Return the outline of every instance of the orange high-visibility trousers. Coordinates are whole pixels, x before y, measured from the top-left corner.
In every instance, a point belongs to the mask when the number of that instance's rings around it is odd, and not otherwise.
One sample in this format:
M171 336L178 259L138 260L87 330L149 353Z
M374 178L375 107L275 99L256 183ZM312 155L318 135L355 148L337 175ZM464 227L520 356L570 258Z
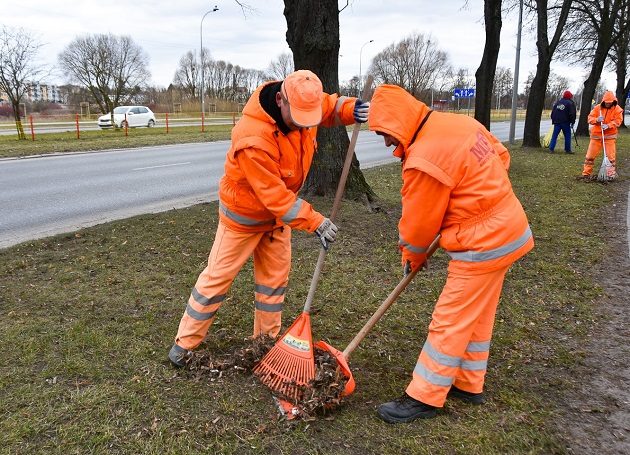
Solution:
M589 176L593 173L594 162L597 157L602 153L603 147L601 138L591 138L588 147L583 167L582 175ZM606 154L612 165L607 171L609 176L616 176L616 138L612 138L610 139L605 139Z
M269 232L247 233L231 230L220 221L208 260L207 266L199 276L189 298L187 306L179 325L175 343L186 349L194 349L203 341L234 279L250 256L254 256L255 301L254 336L265 334L276 337L281 327L281 315L291 262L291 230L288 226Z
M509 267L477 274L466 274L449 267L447 281L434 309L428 335L413 372L411 381L406 390L407 394L423 403L442 408L451 385L468 392L475 393L482 393L496 310L501 292L505 275Z

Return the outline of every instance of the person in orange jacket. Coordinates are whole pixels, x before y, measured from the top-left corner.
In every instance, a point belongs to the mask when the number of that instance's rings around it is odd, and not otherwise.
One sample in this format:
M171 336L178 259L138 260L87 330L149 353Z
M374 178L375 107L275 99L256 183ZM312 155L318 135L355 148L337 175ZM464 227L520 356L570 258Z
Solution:
M358 99L324 93L320 79L310 70L297 70L281 81L267 82L256 89L244 108L242 117L233 129L231 145L226 157L225 173L220 182L219 195L219 223L207 265L197 279L180 322L174 344L168 354L170 361L179 368L185 365L189 352L203 341L234 279L247 260L253 255L255 288L254 299L254 337L264 334L276 337L281 327L281 314L291 262L291 228L313 232L319 237L322 247L327 249L336 236L337 226L297 195L307 176L316 148L317 125L333 126L367 122L369 104Z
M395 145L394 155L402 160L402 215L399 221L399 245L405 275L425 265L427 249L435 237L440 233L440 245L450 257L446 284L434 308L428 334L405 392L400 398L380 405L378 409L379 417L389 423L409 422L419 418L433 418L448 396L476 404L484 402L483 388L495 315L505 275L512 264L533 248L534 241L525 212L513 191L508 175L510 157L506 148L481 124L469 116L433 111L402 88L392 85L381 85L375 91L370 108L369 129L383 137L386 146Z
M603 149L602 136L605 143L605 152L612 165L606 170L610 180L617 178L616 165L616 139L618 135L618 127L623 123L623 110L618 104L617 97L610 91L606 91L603 96L601 103L595 106L588 116L588 123L592 125L590 133L590 140L580 178L587 180L591 179L592 175L595 158L597 158Z

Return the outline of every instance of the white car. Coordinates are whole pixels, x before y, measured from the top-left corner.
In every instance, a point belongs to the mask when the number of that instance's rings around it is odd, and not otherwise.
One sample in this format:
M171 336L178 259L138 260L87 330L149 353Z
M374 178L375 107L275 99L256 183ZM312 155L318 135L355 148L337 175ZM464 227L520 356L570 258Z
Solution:
M157 121L154 114L148 107L142 106L120 106L113 109L115 126L119 128L130 127L153 127ZM111 128L111 114L109 113L98 118L98 126L101 128Z

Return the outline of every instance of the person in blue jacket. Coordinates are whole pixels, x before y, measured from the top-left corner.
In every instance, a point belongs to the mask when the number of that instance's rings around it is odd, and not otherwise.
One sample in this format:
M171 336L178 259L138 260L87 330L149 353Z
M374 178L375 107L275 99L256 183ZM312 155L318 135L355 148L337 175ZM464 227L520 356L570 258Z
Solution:
M571 132L576 119L576 106L573 100L573 94L567 89L563 94L562 98L556 101L553 106L551 113L551 117L553 125L553 132L549 146L550 153L554 153L554 151L559 133L562 131L564 136L565 142L564 146L566 154L571 154L575 153L571 149Z

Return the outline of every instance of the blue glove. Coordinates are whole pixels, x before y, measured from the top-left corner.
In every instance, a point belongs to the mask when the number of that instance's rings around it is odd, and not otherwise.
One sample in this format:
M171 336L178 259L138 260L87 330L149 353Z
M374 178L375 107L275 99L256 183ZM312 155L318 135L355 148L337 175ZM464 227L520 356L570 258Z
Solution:
M598 115L597 122L600 123L604 121L604 118L601 114L599 117Z
M412 270L411 263L410 261L406 261L403 267L403 277L407 277L411 272Z
M353 110L354 119L356 123L364 123L368 121L370 102L364 102L358 98L355 103L354 112Z

